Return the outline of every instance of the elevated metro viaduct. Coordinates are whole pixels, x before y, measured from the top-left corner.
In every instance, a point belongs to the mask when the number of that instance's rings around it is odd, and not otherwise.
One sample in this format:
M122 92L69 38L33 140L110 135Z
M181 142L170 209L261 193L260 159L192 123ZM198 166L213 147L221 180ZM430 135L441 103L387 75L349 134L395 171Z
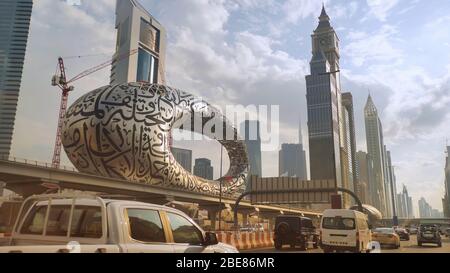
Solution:
M434 224L442 226L449 227L450 229L450 218L419 218L411 219L399 218L399 226L405 227L406 226L417 226L421 224ZM393 224L393 220L391 219L382 219L381 222L384 226L392 226Z
M180 190L168 187L159 187L110 178L81 173L72 168L62 167L58 169L52 167L50 163L41 163L34 161L24 160L20 160L13 158L7 159L0 159L0 181L6 182L6 188L16 193L25 197L35 194L39 194L43 193L51 187L58 187L61 189L68 189L102 193L126 197L145 202L159 204L165 204L171 201L175 201L199 204L199 209L203 209L208 211L212 227L216 226L215 217L220 210L220 202L218 196L207 195L194 192ZM268 219L273 219L281 213L298 215L313 218L317 218L321 217L322 213L282 206L266 205L253 205L247 200L243 200L239 206L239 211L246 220L250 213L254 213L257 208L261 217ZM223 209L229 208L233 209L236 199L228 197L222 197Z

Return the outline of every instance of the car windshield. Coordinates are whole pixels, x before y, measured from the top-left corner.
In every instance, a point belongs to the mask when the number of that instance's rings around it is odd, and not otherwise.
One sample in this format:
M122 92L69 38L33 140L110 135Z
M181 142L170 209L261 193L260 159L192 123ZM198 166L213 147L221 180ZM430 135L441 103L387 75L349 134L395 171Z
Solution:
M421 226L421 231L436 231L436 227L434 226Z
M344 230L351 230L355 229L355 220L351 218L333 217L325 217L323 220L322 227L325 229Z
M373 232L378 233L386 234L390 234L394 233L394 229L390 228L377 228L373 230Z

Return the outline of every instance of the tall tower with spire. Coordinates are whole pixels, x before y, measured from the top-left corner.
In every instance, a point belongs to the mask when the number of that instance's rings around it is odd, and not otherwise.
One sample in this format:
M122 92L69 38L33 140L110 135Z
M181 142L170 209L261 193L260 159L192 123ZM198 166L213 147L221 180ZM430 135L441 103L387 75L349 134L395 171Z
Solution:
M389 214L387 203L390 199L386 199L385 176L384 153L384 145L382 124L379 118L377 109L370 94L369 94L364 111L365 119L366 137L368 154L373 162L373 172L372 183L368 185L369 187L369 192L372 201L372 205L379 209L385 216Z
M340 128L341 89L339 69L339 61L340 57L339 48L339 39L330 22L330 18L323 7L319 19L319 23L312 36L312 58L310 64L311 74L306 76L309 138L310 166L310 175L312 180L334 180L338 187L343 186L342 181L342 175L340 149L340 139L341 135Z

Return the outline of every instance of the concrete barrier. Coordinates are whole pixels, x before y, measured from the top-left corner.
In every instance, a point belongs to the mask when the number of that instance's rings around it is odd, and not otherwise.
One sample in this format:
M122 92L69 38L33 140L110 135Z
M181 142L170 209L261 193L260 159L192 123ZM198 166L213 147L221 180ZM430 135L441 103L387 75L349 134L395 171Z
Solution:
M274 246L273 239L273 232L258 232L252 233L246 232L242 232L238 234L235 232L216 232L219 241L223 243L229 244L234 246L240 250L244 250L260 248L272 247Z

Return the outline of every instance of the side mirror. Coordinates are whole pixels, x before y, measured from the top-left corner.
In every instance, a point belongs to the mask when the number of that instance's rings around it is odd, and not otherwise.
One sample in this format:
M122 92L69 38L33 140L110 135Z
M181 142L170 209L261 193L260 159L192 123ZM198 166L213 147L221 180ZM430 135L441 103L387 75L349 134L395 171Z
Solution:
M206 232L205 234L204 245L206 246L217 245L219 242L216 234L212 232Z

